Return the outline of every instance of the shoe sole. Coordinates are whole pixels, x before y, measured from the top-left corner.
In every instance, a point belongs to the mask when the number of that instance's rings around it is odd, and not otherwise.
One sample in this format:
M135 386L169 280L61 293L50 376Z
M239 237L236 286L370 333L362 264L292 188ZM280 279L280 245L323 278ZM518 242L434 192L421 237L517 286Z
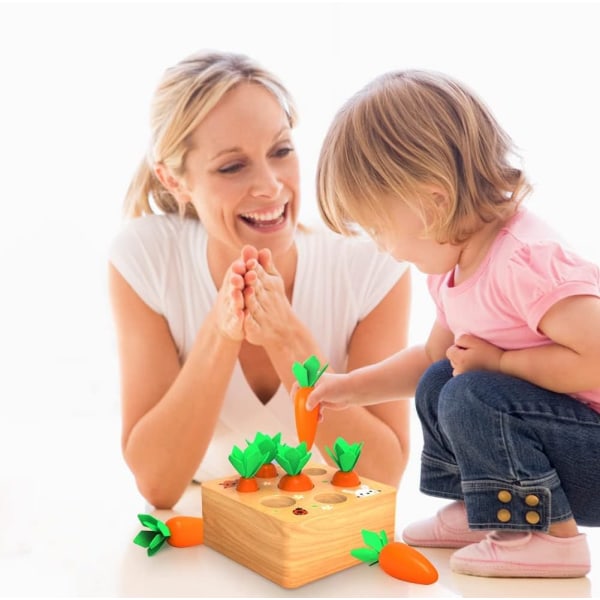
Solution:
M403 536L402 538L405 543L411 546L417 546L431 548L458 549L479 542L484 538L467 541L461 540L450 540L446 539L442 540L433 540L413 539Z
M590 565L528 565L492 562L489 563L483 562L463 564L451 560L450 564L452 571L462 574L474 576L489 577L534 578L578 578L586 576L590 570Z
M403 538L403 541L408 545L412 546L429 548L452 549L460 549L466 546L471 544L472 542L463 543L441 542L432 542L420 540L419 541Z

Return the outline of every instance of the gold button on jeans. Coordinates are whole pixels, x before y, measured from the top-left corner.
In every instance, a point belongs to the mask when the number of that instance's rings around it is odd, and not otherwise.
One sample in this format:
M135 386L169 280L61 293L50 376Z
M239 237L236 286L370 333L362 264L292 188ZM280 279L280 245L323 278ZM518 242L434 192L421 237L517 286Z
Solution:
M526 496L525 501L526 504L531 507L534 507L538 505L540 501L539 497L533 494L531 494Z
M503 503L507 503L511 501L512 499L512 494L507 490L502 490L498 492L497 497L499 501Z
M497 513L497 518L499 522L505 523L510 521L512 516L510 511L507 509L499 509Z

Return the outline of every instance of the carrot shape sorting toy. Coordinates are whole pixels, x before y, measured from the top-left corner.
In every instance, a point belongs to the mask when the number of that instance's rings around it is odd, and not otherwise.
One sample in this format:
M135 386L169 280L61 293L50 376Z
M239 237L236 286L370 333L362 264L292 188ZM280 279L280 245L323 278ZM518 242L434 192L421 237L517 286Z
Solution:
M364 442L349 444L342 438L338 437L334 444L333 451L328 447L324 448L338 468L331 480L331 484L338 487L357 487L361 483L357 473L353 470L360 456Z
M299 387L295 394L294 403L296 429L299 442L305 442L309 451L314 443L319 415L319 409L316 407L310 411L306 409L306 401L316 382L327 368L328 364L321 367L318 358L313 355L303 363L295 362L292 367L292 371L299 385Z
M256 492L259 488L255 476L259 469L265 462L267 458L267 453L262 452L255 443L250 443L243 451L238 447L234 445L231 453L228 458L233 467L238 471L240 478L235 489L239 492Z
M412 547L402 542L389 542L385 530L378 534L372 531L362 530L362 538L369 548L360 548L351 550L351 555L360 560L369 563L370 565L378 563L381 569L389 575L395 578L409 582L428 585L436 582L438 578L438 571L425 556Z
M301 442L296 448L283 444L279 445L276 459L280 466L286 471L285 475L281 477L277 488L290 492L308 491L314 487L312 481L302 470L311 457L311 453L307 451L306 442Z
M257 431L254 441L252 442L247 441L248 444L257 447L260 452L266 454L265 460L256 473L256 478L274 478L278 476L278 473L276 467L272 462L276 456L281 437L281 432L272 437Z
M182 516L175 516L164 522L148 514L138 514L138 518L142 525L148 528L139 532L133 540L136 544L146 548L148 556L153 556L163 545L165 541L170 545L176 547L188 547L202 544L204 537L204 525L202 517Z

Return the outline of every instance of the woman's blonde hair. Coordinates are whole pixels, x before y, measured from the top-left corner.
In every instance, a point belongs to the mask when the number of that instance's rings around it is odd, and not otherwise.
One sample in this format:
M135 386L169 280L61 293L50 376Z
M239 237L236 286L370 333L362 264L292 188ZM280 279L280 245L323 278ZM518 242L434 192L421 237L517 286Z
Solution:
M166 71L155 92L150 112L151 137L148 150L131 181L124 201L124 213L128 218L156 212L174 213L179 212L186 216L198 218L194 207L189 203L182 207L154 174L154 165L161 163L174 175L181 176L185 173L185 159L190 146L190 136L203 119L228 91L241 83L252 83L261 85L275 96L287 115L291 128L296 124L297 115L294 103L289 93L278 79L245 55L215 51L201 51L186 58Z
M427 226L425 234L441 242L460 243L485 222L510 217L530 189L523 172L510 164L509 159L515 152L512 142L483 103L463 85L440 73L416 70L388 72L375 79L346 102L336 115L324 140L317 167L317 192L320 212L326 223L334 231L348 235L357 234L357 226L368 232L373 229L390 229L388 201L392 198L404 202L419 214ZM423 188L431 184L443 189L448 201L436 203L424 200Z

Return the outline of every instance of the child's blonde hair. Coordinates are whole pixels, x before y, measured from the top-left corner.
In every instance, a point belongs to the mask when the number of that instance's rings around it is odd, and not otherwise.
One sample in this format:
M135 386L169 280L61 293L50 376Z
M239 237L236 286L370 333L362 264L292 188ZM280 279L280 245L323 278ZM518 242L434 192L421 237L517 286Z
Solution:
M287 115L291 128L296 124L297 116L295 106L290 94L278 79L245 55L214 51L202 51L188 57L166 71L154 95L150 113L151 138L148 150L131 182L125 198L124 212L127 217L135 217L155 212L171 213L185 211L184 216L198 218L191 202L180 208L176 200L155 175L154 166L158 163L164 164L174 175L181 176L185 173L185 161L191 135L197 126L228 91L243 82L261 85L275 96Z
M330 228L345 235L357 234L357 226L368 232L374 229L390 229L388 218L390 197L404 202L417 212L427 225L426 234L440 242L458 243L463 241L484 222L510 217L530 189L523 172L509 163L510 154L515 154L512 142L483 103L463 85L442 74L417 70L408 70L387 73L375 79L346 102L334 118L323 144L317 168L317 192L321 215ZM447 197L447 202L425 203L423 193L423 185L439 186Z

